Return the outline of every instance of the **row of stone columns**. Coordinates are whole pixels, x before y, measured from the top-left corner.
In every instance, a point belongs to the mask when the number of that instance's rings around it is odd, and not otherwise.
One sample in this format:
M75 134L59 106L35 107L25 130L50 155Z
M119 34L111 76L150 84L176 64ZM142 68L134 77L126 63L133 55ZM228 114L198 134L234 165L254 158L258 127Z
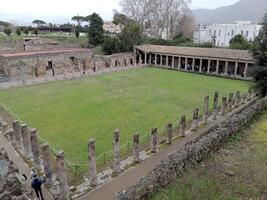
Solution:
M152 63L152 54L147 54L148 53L144 52L144 62L142 62L142 57L140 53L138 63L141 64L143 63L145 65L149 64L151 65L153 64L163 66L163 56L162 54L154 54L155 57L154 62L156 63ZM173 69L175 66L175 58L178 58L178 70L181 70L181 57L179 57L172 55L163 55L165 56L166 56L166 67L170 66L169 65L169 57L173 58L172 59L171 66ZM203 58L192 58L192 65L194 68L195 64L195 59L199 59L200 60L199 73L203 73ZM228 75L229 61L224 61L225 63L224 75L226 76ZM245 62L244 74L243 72L243 74L245 79L247 78L248 70L248 62ZM234 73L234 77L236 77L238 72L238 66L239 62L237 61L235 62ZM216 60L216 67L215 74L219 75L219 68L220 60ZM211 63L211 59L208 59L208 58L204 60L208 60L207 72L208 74L210 73ZM188 61L189 57L182 57L185 58L185 67L186 69L188 65ZM160 57L160 61L158 64L157 61L158 55ZM147 59L149 55L149 62L147 62Z
M38 140L38 134L36 129L29 129L27 124L21 124L18 120L14 120L12 124L12 128L8 129L7 127L3 128L3 131L15 149L17 151L30 161L32 161L33 166L36 170L44 172L46 178L46 182L45 184L49 187L53 186L53 168L52 161L49 144L45 143L40 146ZM68 191L67 180L65 172L64 151L59 151L56 155L56 173L59 185L60 195L59 199L64 200L69 199L69 195Z

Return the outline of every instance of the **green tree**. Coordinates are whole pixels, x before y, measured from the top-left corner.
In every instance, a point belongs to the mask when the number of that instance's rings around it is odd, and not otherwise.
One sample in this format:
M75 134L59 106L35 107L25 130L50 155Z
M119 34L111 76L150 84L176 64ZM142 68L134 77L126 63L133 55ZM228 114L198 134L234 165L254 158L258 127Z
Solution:
M21 34L21 29L18 27L17 26L16 33L19 37Z
M233 49L241 49L246 50L250 48L251 46L249 42L240 34L237 35L231 39L229 43L230 43L230 48Z
M23 32L26 36L27 35L29 34L29 30L26 26L23 30Z
M120 39L116 37L106 36L104 39L104 41L102 45L102 49L105 54L110 55L115 53L119 53L121 50L121 43Z
M115 13L113 17L113 22L115 25L119 25L121 30L122 30L124 26L130 23L131 21L126 15L119 13Z
M122 49L121 50L122 52L133 51L133 47L136 45L138 45L141 43L142 35L142 31L140 26L138 23L131 21L133 22L131 22L127 24L119 35L119 39L121 40Z
M75 29L75 34L76 38L79 38L80 34L80 28L77 26Z
M70 19L73 21L76 21L79 27L80 26L81 26L82 23L85 19L85 17L77 15L78 16L74 16Z
M39 30L36 28L34 28L32 32L33 34L37 36L39 34Z
M36 21L35 19L32 23L37 25L38 28L39 26L47 23L45 21L36 19Z
M98 14L94 13L93 14L86 17L85 18L85 22L86 20L89 24L89 26L87 30L88 38L89 42L89 45L97 46L102 44L103 42L104 33L103 24L104 24L103 20Z
M252 52L256 61L256 65L253 69L251 73L251 74L255 81L254 86L254 87L262 96L266 96L267 94L267 13L266 13L263 19L262 25L263 25L258 37L255 39L253 48Z
M10 36L12 32L11 28L9 27L5 27L4 30L3 30L6 35Z

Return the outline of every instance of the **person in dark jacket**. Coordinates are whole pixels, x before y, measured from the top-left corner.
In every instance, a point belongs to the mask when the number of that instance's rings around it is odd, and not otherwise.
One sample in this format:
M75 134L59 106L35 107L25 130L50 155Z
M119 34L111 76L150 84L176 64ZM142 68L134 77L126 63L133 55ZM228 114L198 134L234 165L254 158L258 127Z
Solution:
M41 200L44 200L41 187L43 183L43 181L39 178L38 178L36 174L34 176L33 174L33 179L31 185L32 187L35 191L37 198L40 199L41 197Z

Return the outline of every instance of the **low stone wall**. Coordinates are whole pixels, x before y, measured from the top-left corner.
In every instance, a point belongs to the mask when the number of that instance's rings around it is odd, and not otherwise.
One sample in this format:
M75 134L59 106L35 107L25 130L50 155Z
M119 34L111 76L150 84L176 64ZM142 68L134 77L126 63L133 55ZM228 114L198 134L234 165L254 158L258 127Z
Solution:
M185 145L183 150L178 151L175 153L169 155L166 159L161 161L154 170L149 173L144 177L140 179L136 185L132 186L125 190L116 194L116 200L121 200L144 199L152 192L156 192L161 188L169 184L179 177L187 167L188 169L192 164L201 162L205 158L209 155L208 154L217 150L223 145L229 141L229 139L239 131L248 126L250 122L254 119L254 117L265 109L267 105L267 97L263 98L265 99L255 100L246 105L232 115L227 118L217 125L205 131L201 136L190 142Z

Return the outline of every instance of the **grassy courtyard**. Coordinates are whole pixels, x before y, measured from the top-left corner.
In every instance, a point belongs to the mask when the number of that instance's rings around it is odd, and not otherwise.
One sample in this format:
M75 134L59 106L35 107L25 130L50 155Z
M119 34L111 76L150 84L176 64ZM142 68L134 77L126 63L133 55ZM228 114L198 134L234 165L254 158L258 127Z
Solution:
M96 149L97 155L112 149L112 136L114 129L119 128L121 131L121 144L132 138L133 133L138 132L142 135L148 134L152 127L162 128L167 122L178 124L178 120L182 114L186 114L190 119L194 108L199 107L202 111L204 95L210 95L212 101L215 89L219 91L221 96L226 95L231 91L239 90L246 93L248 86L247 82L205 76L180 72L174 72L161 69L145 68L116 73L101 75L74 80L53 82L45 84L0 91L0 102L4 104L24 121L32 127L38 128L40 136L44 138L54 147L58 149L64 149L67 159L73 162L87 161L87 142L89 138L96 138Z

